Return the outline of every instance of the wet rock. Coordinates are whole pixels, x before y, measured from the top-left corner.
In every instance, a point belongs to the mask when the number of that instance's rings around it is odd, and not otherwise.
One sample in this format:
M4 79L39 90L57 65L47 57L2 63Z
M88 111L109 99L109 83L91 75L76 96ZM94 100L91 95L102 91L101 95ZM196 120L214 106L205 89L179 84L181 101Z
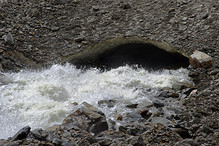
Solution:
M179 97L179 94L173 91L169 91L169 93L167 93L167 95L168 97L177 98Z
M184 94L187 96L191 94L190 93L195 89L193 88L185 88L187 89L183 89L182 92Z
M167 95L169 91L168 90L164 90L163 92L162 90L158 96L158 98L168 98L168 95Z
M54 132L60 129L61 127L61 125L56 124L54 125L53 126L48 128L47 131L50 132Z
M42 140L46 140L47 136L48 136L48 132L42 129L36 129L32 130L30 135L35 139Z
M123 119L122 115L118 115L114 118L117 120L121 121Z
M102 105L107 105L109 107L113 107L116 102L115 100L101 100L97 102L99 103L97 104Z
M152 119L151 117L151 122L154 123L159 123L166 126L172 126L173 125L171 121L163 117L153 117Z
M142 122L146 120L143 118L142 117L140 114L134 111L132 112L127 113L125 117L124 116L124 121L125 119L133 122L137 121Z
M131 108L137 108L138 104L129 104L131 105L127 105L126 107Z
M29 126L25 126L27 127L24 127L17 132L12 138L12 141L15 141L25 139L30 132L30 128L31 129Z
M156 100L154 101L153 102L153 103L156 108L163 107L165 106L164 103L161 102L157 100Z
M67 127L70 125L72 125L75 129L75 126L79 128L80 129L85 130L96 135L97 134L108 129L108 127L105 116L103 113L91 105L85 102L83 102L80 108L73 113L66 117L63 122L62 125L62 126Z
M211 58L209 55L208 55L202 52L196 50L196 51L193 52L193 53L189 58L190 63L194 68L205 67L203 68L207 67L212 66L213 62L212 56Z
M125 126L126 131L123 130L123 132L130 134L128 135L139 136L140 135L147 130L147 129L144 124L136 122L132 122L134 123Z
M5 42L11 45L15 44L14 43L14 39L11 33L9 32L7 35L3 35L2 38L2 40L3 38Z
M151 117L152 113L151 112L150 113L148 109L144 109L144 110L139 111L140 115L145 119L147 120L148 119Z

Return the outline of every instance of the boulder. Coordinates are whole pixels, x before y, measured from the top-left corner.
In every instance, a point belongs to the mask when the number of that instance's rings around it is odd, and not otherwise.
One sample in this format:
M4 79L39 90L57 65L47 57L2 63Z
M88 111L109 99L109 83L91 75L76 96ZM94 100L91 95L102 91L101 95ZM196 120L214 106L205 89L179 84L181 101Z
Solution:
M15 141L25 139L30 132L30 128L31 129L29 126L25 126L27 127L24 127L17 132L12 138L12 141Z
M76 111L65 118L62 124L62 127L65 128L65 127L69 129L67 130L71 130L68 128L71 127L74 129L78 129L85 130L95 135L106 130L108 130L108 127L105 115L100 111L91 105L86 102L83 102L80 108L76 110Z
M197 51L192 52L194 53L189 57L190 64L195 68L203 67L205 68L211 66L212 66L213 62L213 61L212 57L211 57L205 53L195 50Z

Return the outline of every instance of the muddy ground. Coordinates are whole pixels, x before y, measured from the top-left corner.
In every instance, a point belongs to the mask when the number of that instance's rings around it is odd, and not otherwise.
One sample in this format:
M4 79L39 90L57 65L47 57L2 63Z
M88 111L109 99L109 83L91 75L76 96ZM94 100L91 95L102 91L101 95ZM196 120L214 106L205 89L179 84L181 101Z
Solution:
M179 136L176 141L172 141L170 136L169 141L172 145L176 144L180 145L183 143L187 144L208 145L217 145L219 141L219 49L219 1L215 0L167 0L163 1L159 0L119 0L115 1L111 0L34 0L31 1L21 0L0 0L0 69L2 72L15 71L25 68L33 68L41 66L47 66L55 63L59 63L63 58L75 53L101 41L115 37L134 36L144 37L153 40L164 41L170 44L174 48L178 50L182 50L189 55L195 50L199 50L208 54L213 57L214 63L212 67L195 69L190 67L190 75L196 84L197 92L188 97L185 102L186 109L179 118L183 122L179 125L186 130L187 134ZM153 144L155 143L160 144L155 140L160 137L159 134L154 134L154 138L147 142ZM150 128L156 132L156 126Z

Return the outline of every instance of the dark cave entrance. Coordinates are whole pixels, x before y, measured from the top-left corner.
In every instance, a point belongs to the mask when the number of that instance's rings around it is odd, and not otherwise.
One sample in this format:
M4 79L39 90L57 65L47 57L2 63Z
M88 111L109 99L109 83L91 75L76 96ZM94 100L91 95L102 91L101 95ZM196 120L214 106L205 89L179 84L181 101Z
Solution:
M108 69L115 68L126 65L135 65L151 70L164 69L176 69L182 67L188 67L189 63L189 59L181 54L177 52L169 52L163 49L157 47L151 44L139 43L127 43L125 44L119 45L115 47L108 49L105 50L100 53L89 53L92 55L88 55L88 57L81 59L77 60L74 64L75 64L80 67L96 67L102 69Z

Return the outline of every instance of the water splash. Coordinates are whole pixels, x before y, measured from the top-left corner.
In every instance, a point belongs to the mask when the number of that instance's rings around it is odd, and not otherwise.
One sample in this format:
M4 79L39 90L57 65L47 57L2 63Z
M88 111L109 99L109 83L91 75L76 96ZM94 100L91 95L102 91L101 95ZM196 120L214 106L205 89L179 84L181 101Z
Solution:
M39 128L47 128L57 123L61 123L64 118L73 111L75 110L74 102L81 103L85 101L97 107L104 112L108 118L112 117L116 113L123 114L129 110L125 107L128 104L144 102L145 104L153 102L151 100L156 93L158 89L165 88L176 88L182 84L188 82L190 83L188 75L188 70L184 69L172 70L167 70L152 72L148 72L147 70L140 68L134 69L129 66L125 66L110 70L111 71L100 72L98 69L92 68L86 71L79 69L72 65L68 64L64 65L53 65L51 68L39 71L30 71L26 70L16 73L0 73L0 138L6 138L12 135L21 128L28 125L32 127L32 129ZM117 101L114 107L99 106L97 102L102 100L113 100Z

